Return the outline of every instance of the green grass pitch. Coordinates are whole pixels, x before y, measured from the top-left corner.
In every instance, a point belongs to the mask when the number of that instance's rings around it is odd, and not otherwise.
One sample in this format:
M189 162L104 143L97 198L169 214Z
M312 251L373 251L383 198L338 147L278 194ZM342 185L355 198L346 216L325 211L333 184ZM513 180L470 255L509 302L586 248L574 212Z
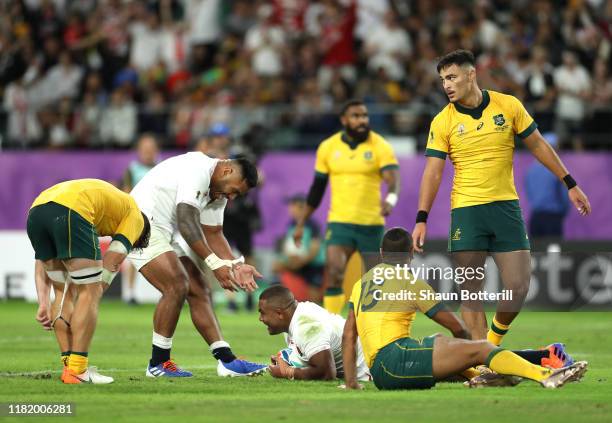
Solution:
M546 390L527 380L515 388L466 389L460 384L442 383L427 391L380 392L370 383L363 392L347 392L337 389L338 382L304 382L275 380L269 375L253 378L224 379L216 376L215 363L203 341L192 326L186 306L174 338L173 356L181 366L194 372L195 378L178 380L145 378L144 371L150 352L153 305L130 307L118 302L104 301L100 308L98 326L90 356L91 363L115 378L115 384L104 386L65 386L60 382L57 348L52 334L42 331L34 319L36 305L19 302L0 302L0 402L72 402L76 404L76 416L63 421L111 422L134 421L150 422L189 421L220 422L328 422L337 421L378 423L383 421L423 422L572 422L610 421L612 413L612 313L522 313L514 324L503 345L508 348L537 347L553 341L564 341L575 358L589 361L589 370L581 383L570 384L558 390ZM270 337L255 314L230 315L220 311L219 316L225 337L237 354L251 360L265 361L283 346L282 336ZM414 336L423 336L439 331L426 317L418 316ZM37 417L17 417L15 421L42 421L48 419Z

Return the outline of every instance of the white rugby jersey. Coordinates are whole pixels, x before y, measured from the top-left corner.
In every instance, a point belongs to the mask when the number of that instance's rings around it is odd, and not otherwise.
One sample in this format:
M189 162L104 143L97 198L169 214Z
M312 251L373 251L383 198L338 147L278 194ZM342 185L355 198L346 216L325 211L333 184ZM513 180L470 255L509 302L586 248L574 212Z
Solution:
M191 152L164 160L148 172L137 184L130 193L135 199L140 209L149 219L151 224L165 230L171 236L177 232L176 206L180 203L185 203L196 207L200 212L201 223L214 226L223 224L223 214L227 199L220 199L212 202L209 193L211 178L215 168L219 160L211 158L200 152Z
M343 317L329 312L315 303L309 302L299 302L290 323L289 330L285 335L287 345L297 351L304 362L308 362L316 353L329 349L335 362L337 377L342 378L344 374L342 352L342 338L345 321ZM365 361L359 340L357 340L357 378L361 381L371 381L370 373Z

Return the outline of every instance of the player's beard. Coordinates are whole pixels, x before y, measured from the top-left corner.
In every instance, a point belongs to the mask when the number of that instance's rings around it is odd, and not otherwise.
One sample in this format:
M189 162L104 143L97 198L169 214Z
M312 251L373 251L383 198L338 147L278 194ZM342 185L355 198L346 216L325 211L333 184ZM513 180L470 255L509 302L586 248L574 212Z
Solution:
M360 143L366 141L369 135L370 129L369 125L362 125L354 129L349 127L345 127L345 131L352 141Z

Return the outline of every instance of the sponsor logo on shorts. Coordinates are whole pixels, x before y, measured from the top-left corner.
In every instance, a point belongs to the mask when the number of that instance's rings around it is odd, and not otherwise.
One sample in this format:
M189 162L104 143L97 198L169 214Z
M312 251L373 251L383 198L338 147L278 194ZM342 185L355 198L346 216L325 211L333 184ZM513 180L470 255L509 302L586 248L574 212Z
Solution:
M453 234L451 239L454 241L459 241L461 238L461 229L459 228L457 228Z

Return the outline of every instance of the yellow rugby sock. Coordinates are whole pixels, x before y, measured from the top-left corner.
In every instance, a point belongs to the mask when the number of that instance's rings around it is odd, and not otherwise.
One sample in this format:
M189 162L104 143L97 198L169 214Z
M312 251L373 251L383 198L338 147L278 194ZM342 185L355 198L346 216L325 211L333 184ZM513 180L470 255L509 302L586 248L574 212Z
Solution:
M506 325L497 321L496 317L494 317L489 330L487 334L487 340L497 346L501 344L503 338L508 331L511 325Z
M69 365L69 357L71 353L70 351L66 351L61 353L61 359L60 357L63 366L66 367Z
M547 377L552 373L551 369L545 368L531 363L510 351L497 348L488 355L486 362L487 366L492 370L500 374L519 376L539 382Z
M344 306L345 302L345 297L342 288L328 288L325 293L323 300L323 305L325 309L332 313L339 314L342 310Z
M68 364L70 373L75 375L79 375L83 373L87 370L88 364L88 357L86 352L72 352L70 355Z

